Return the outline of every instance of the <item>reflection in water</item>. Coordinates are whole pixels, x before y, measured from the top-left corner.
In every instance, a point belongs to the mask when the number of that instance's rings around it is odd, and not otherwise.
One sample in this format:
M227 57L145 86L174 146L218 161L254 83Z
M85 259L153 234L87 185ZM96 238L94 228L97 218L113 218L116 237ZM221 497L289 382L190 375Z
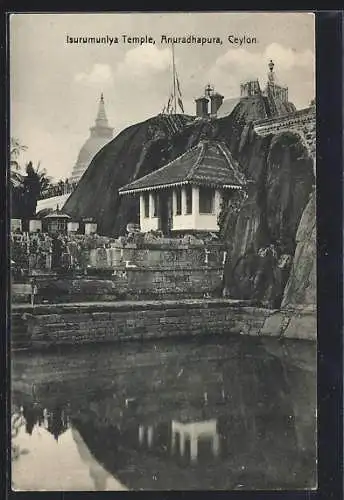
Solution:
M211 420L202 422L183 423L172 420L172 438L171 451L174 453L176 441L176 437L179 436L179 452L181 456L184 456L185 450L185 444L187 440L189 440L190 446L190 457L193 462L197 461L198 455L198 445L201 438L210 438L213 455L218 457L219 449L219 436L217 432L217 422L216 418Z
M64 409L59 408L55 408L48 410L43 408L36 403L29 405L24 405L22 408L21 413L24 418L26 423L25 426L26 432L31 436L35 425L45 428L52 435L57 442L60 435L66 431L68 427L68 417Z
M70 427L59 437L58 445L53 435L43 426L35 426L30 437L25 431L18 435L17 439L28 451L28 453L13 461L12 470L13 489L18 490L52 490L56 491L81 490L97 491L116 490L122 490L127 489L110 474L93 458L83 440L76 429Z
M12 444L27 449L27 455L13 458L13 485L18 489L73 490L170 489L245 489L308 488L316 486L316 457L315 410L316 404L315 345L308 342L297 342L230 337L226 339L172 343L165 341L100 348L96 351L86 348L66 352L38 354L17 353L14 357L12 374L13 406L23 423Z

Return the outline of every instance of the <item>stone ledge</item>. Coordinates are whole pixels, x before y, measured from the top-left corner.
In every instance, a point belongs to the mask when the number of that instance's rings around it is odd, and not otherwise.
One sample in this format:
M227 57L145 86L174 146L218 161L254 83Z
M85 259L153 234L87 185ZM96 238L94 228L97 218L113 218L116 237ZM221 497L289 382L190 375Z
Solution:
M82 343L130 341L136 339L180 337L221 334L222 335L235 335L284 337L303 340L316 341L316 314L309 309L283 310L278 311L249 306L241 301L208 299L210 300L164 301L104 304L66 304L62 306L40 306L32 308L29 314L25 311L22 315L27 330L19 335L17 331L12 331L13 342L25 335L33 347L45 343L46 345Z
M101 312L144 310L155 310L179 308L183 309L196 308L198 307L207 308L214 306L222 308L237 306L246 306L252 309L249 301L236 300L232 299L178 299L174 300L151 300L129 301L103 302L88 302L72 303L50 304L39 304L32 306L28 304L12 304L12 313L27 313L36 315L53 314L59 314L69 312L79 313L80 312L86 313ZM259 310L259 308L252 307L255 310ZM261 311L266 311L262 307Z

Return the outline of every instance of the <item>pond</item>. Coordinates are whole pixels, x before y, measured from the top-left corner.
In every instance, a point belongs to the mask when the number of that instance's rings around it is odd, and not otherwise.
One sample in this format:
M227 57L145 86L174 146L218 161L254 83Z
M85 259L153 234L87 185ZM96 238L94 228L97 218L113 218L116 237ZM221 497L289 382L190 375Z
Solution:
M12 353L12 485L15 490L75 491L162 490L203 490L306 489L316 487L316 345L312 342L230 336L182 341L155 341L106 346L97 345L37 353L26 351Z

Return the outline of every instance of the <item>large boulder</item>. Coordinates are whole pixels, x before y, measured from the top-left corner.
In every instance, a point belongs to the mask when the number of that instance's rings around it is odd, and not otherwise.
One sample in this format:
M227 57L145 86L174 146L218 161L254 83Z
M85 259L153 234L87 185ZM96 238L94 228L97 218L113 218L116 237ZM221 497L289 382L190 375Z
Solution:
M248 171L255 180L248 190L248 195L239 212L234 215L236 219L234 224L228 224L232 234L224 233L225 237L230 243L230 250L224 276L225 295L243 299L255 299L267 306L280 307L285 285L289 275L291 261L296 247L296 232L314 182L312 160L298 135L286 132L270 138L270 145L266 149L266 144L261 141L262 154L253 154L257 161L257 170L253 173L251 161L248 162Z
M98 221L98 233L113 236L118 236L126 233L125 229L128 222L138 222L139 207L138 199L131 196L118 196L118 189L124 185L133 181L163 166L197 144L200 140L210 138L225 141L235 156L244 128L254 120L266 117L266 111L261 97L255 96L238 103L231 115L220 120L197 120L193 117L182 115L159 115L143 122L134 125L124 130L96 154L80 181L76 189L71 195L62 209L74 218L92 217Z
M316 196L314 190L311 195L308 203L303 213L296 236L296 241L297 245L289 278L285 289L282 303L282 307L291 307L296 305L307 306L316 306L316 210Z

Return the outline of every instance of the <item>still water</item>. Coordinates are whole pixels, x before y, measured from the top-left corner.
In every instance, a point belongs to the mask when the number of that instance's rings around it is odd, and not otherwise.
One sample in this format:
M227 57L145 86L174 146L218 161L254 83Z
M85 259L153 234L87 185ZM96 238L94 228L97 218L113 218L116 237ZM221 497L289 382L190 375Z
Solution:
M316 345L310 342L241 337L186 341L164 341L116 346L95 346L41 353L17 352L12 357L12 483L15 490L88 490L92 491L119 490L168 490L217 489L222 490L273 489L300 489L316 487Z

